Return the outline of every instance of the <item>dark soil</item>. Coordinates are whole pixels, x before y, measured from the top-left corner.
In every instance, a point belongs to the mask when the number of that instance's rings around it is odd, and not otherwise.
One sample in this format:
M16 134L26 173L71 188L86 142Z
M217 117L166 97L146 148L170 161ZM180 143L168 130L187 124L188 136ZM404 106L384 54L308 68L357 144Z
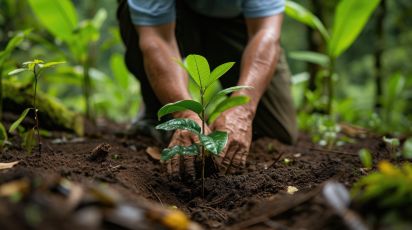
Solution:
M167 206L176 206L184 212L194 221L209 229L345 229L343 222L329 207L319 192L322 184L329 180L339 181L349 188L358 178L364 174L357 153L359 149L366 147L374 154L374 162L390 156L380 137L367 137L331 150L326 150L311 142L307 135L301 134L298 143L294 146L284 145L275 140L266 138L257 140L253 143L246 168L234 175L215 175L206 179L205 199L201 198L201 184L200 179L191 184L170 180L163 166L146 153L146 147L159 146L153 139L141 136L130 137L112 134L119 128L112 125L101 130L91 137L77 138L65 133L54 132L52 137L43 138L43 154L35 152L29 157L23 149L15 145L10 147L0 155L0 162L9 162L20 159L20 164L11 169L0 171L0 184L6 181L8 177L19 174L40 176L44 178L61 177L84 184L97 181L106 183L130 202L140 202L142 198ZM12 213L18 212L20 206L4 198L0 198L0 223L18 222L17 215L5 214L4 207ZM288 185L296 187L299 191L292 195L286 193ZM50 215L47 223L61 223L59 219L50 220ZM67 228L75 228L66 222ZM16 136L14 142L19 142Z

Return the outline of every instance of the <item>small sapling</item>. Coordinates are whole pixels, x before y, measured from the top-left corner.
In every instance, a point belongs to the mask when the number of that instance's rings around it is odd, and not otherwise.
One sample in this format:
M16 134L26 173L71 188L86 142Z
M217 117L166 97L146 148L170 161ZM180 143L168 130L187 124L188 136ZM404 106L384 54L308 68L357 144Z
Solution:
M39 122L38 115L38 111L36 101L37 87L38 81L43 70L44 70L53 66L64 63L65 62L50 62L46 63L42 60L36 59L35 60L26 62L23 63L22 68L16 69L12 71L7 75L14 75L26 71L32 72L34 77L34 87L33 85L34 90L32 108L25 109L18 119L10 126L9 131L11 133L18 127L28 114L30 110L34 111L35 126L27 132L23 139L26 146L28 146L28 151L30 152L34 142L34 133L35 131L37 136L38 148L40 154L41 152L41 142Z
M202 196L204 197L205 158L214 155L219 155L226 145L228 138L228 133L220 131L215 131L207 135L205 133L205 128L207 120L205 112L210 104L219 100L226 95L239 90L253 88L249 86L236 86L224 89L216 93L210 100L206 100L205 94L209 87L228 71L234 64L234 62L228 62L218 66L211 72L208 62L203 56L197 55L188 55L184 63L178 62L188 73L195 83L200 94L200 102L192 100L183 100L167 104L158 111L158 120L165 115L186 110L190 110L196 113L201 120L201 128L194 120L180 118L172 119L156 126L157 129L169 131L178 129L187 130L198 136L199 142L188 146L181 146L179 145L166 148L162 151L161 158L164 161L168 160L177 155L191 155L195 156L200 154L202 159L202 170L201 174L202 180ZM210 124L224 111L237 106L248 103L249 98L245 96L231 96L218 103L214 110L208 118Z

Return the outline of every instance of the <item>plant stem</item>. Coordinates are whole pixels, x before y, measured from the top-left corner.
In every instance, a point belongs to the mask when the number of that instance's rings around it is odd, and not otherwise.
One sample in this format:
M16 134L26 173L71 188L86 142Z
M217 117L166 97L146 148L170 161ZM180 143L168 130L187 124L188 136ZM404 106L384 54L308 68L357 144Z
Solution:
M326 111L328 115L332 115L333 109L334 91L334 85L333 78L335 71L335 58L331 57L330 58L330 66L328 75L327 80L328 93L327 102L327 111Z
M383 65L382 58L384 50L385 42L385 30L386 6L386 0L382 0L376 14L377 22L376 27L377 41L375 50L374 54L375 78L375 101L374 108L377 113L381 115L382 104L383 88Z
M36 103L37 87L38 77L38 73L36 70L37 65L36 65L33 72L34 72L34 78L35 82L34 87L33 107L34 107L35 119L36 124L35 125L35 129L37 134L38 144L38 148L40 155L41 153L41 139L39 131L39 122L37 110Z
M202 166L202 170L201 174L202 180L202 198L204 198L205 184L205 149L203 145L201 147ZM202 89L201 92L201 104L203 108L202 109L201 116L202 124L202 128L201 132L204 136L205 132L205 110L203 106L204 104L204 93Z
M86 59L83 63L83 72L84 78L83 91L85 100L86 108L86 117L89 119L91 119L91 112L90 101L91 81L89 71L89 66L88 59Z
M0 69L0 122L2 121L3 113L3 77L2 75L3 71L3 67L1 64Z

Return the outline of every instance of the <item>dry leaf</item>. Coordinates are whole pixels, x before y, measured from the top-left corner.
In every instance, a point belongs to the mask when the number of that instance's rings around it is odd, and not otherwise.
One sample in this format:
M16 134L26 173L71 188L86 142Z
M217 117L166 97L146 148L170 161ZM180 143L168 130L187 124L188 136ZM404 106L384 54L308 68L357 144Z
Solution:
M12 168L14 166L20 162L18 161L13 161L15 162L4 163L0 163L0 170Z
M152 159L156 160L160 160L161 159L161 155L160 150L158 147L148 147L146 148L146 152Z
M288 186L287 189L287 193L291 195L292 195L296 192L299 191L296 187L292 186Z
M368 130L362 127L348 124L340 124L340 129L341 127L342 133L350 137L358 137L362 138L365 137L368 131Z

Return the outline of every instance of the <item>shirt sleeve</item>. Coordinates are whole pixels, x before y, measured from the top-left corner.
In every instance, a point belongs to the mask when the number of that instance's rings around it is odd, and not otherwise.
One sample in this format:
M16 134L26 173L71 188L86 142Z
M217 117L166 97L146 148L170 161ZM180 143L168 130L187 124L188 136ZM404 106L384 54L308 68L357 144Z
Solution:
M283 12L285 8L285 1L283 0L246 0L244 1L243 10L244 16L247 18L251 18L262 17L271 16L279 14Z
M176 15L175 0L127 0L130 12L132 23L136 25L157 25L169 23L175 21Z

